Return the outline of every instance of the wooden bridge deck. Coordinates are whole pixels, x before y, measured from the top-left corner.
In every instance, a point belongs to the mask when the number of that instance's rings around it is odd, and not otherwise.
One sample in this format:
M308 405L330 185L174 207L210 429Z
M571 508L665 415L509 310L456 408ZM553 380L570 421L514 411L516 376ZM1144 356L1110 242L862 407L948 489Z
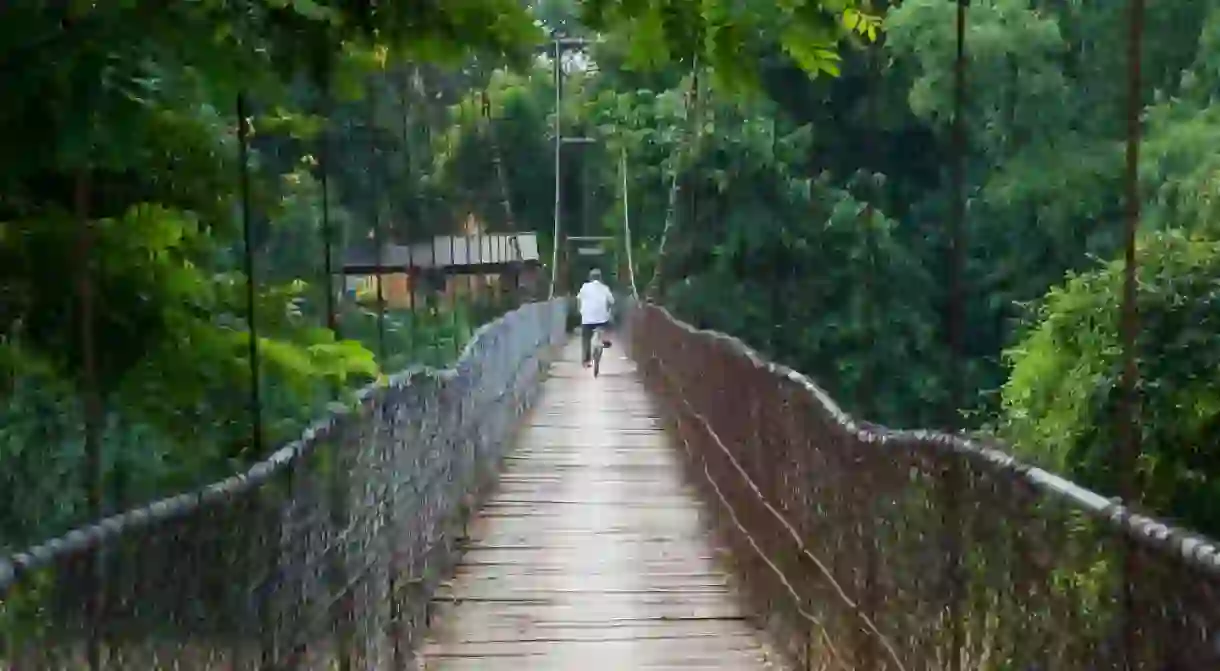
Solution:
M693 493L683 482L681 467L632 364L617 347L607 350L601 378L595 379L579 365L579 342L571 342L553 367L540 399L508 460L497 491L470 530L470 540L454 579L436 597L432 631L423 651L424 668L433 671L480 669L615 671L639 669L732 669L736 671L770 668L760 637L743 613L723 571L718 568Z

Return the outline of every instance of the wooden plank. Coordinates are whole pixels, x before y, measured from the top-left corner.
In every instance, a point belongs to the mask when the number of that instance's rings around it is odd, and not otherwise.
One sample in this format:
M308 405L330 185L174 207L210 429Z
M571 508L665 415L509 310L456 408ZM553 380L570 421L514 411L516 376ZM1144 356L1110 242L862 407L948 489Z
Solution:
M435 601L436 622L431 634L438 645L445 646L455 632L480 630L490 622L508 622L522 620L551 622L573 626L611 626L615 623L629 621L659 621L716 619L745 621L738 607L723 599L700 599L681 604L658 604L646 605L626 600L582 604L574 603L559 604L501 599L474 601Z
M498 490L470 528L466 551L453 579L435 594L433 626L422 652L424 668L436 671L472 669L579 669L583 671L647 669L733 669L737 671L772 668L760 634L742 611L728 578L714 559L724 551L710 545L692 487L684 484L677 455L661 429L659 414L635 376L634 366L611 349L603 363L602 376L596 379L579 365L579 344L573 340L553 369L537 405L507 461Z

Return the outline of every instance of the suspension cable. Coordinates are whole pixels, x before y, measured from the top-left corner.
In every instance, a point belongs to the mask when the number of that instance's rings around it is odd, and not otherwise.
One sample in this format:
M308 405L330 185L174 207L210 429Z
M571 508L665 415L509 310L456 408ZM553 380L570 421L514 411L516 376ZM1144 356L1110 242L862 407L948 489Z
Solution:
M1139 492L1140 409L1138 349L1139 326L1136 237L1141 216L1140 183L1139 179L1143 77L1141 57L1143 52L1146 0L1130 0L1128 7L1126 144L1125 149L1125 212L1123 232L1124 252L1123 284L1120 319L1120 338L1122 350L1121 399L1119 422L1120 449L1119 462L1120 493L1127 510L1136 505ZM1127 536L1122 548L1121 611L1123 643L1122 669L1135 669L1141 633L1136 613L1138 606L1132 586L1139 565L1132 539Z
M635 275L635 270L632 253L632 242L630 226L630 216L628 192L627 161L627 153L625 145L620 152L620 167L622 190L623 225L626 251L628 276L633 298L638 300L639 296Z
M675 156L671 176L665 221L651 278L645 290L645 299L651 299L660 282L664 257L676 217L678 179L682 169L681 162L684 153L693 154L691 146L701 136L702 126L698 117L699 77L698 60L696 55L693 65L689 91L683 106L683 111L689 121L685 138L686 152L681 151L685 148L680 146Z

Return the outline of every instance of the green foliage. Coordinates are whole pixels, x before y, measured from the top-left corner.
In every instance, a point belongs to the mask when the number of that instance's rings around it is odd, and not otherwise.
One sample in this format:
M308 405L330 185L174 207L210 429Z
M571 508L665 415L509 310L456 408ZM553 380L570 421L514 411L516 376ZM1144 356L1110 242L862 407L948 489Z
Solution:
M553 106L554 88L549 77L538 70L520 74L500 70L490 76L486 89L470 91L447 110L449 122L446 132L434 138L433 163L429 176L432 187L447 194L446 201L463 210L454 214L473 213L488 230L506 230L509 224L503 205L490 185L496 185L501 177L496 171L492 146L499 154L515 220L512 225L521 230L550 230L553 216L553 148L547 137L549 118ZM485 116L482 105L484 94L489 105Z
M612 0L595 0L581 3L581 19L593 31L607 31L629 42L627 65L654 68L666 64L700 62L709 66L722 81L738 84L756 84L762 57L769 49L780 48L809 75L838 74L840 57L837 46L846 38L876 39L879 26L878 18L867 10L866 3L856 0L797 0L775 3L740 3L725 1L661 0L646 2L631 2Z
M1148 114L1151 131L1144 150L1145 158L1141 167L1141 177L1148 186L1147 195L1153 206L1150 213L1155 224L1162 227L1188 223L1214 232L1220 220L1217 197L1220 193L1220 187L1215 178L1220 162L1214 149L1220 142L1220 111L1210 106L1201 106L1185 101L1175 101L1151 107Z
M369 72L384 70L388 56L454 61L478 52L525 63L540 34L526 9L510 0L487 0L455 6L282 0L244 5L209 0L164 6L147 2L71 3L62 10L36 3L6 9L0 32L0 79L7 94L0 125L13 140L0 148L0 357L6 420L0 432L0 469L5 479L0 505L0 545L23 543L83 521L86 491L100 483L108 510L219 478L263 454L252 451L250 339L257 337L265 449L290 438L323 407L329 387L354 388L382 373L369 347L321 328L328 284L322 278L321 191L316 175L320 142L346 127L343 115L315 114L324 87L338 99L360 98ZM238 202L237 97L247 94L252 141L250 150L255 324L250 324ZM82 399L94 384L103 426L101 483L85 471ZM87 374L80 316L83 283L93 296L92 345L97 367ZM351 216L332 182L329 208L333 228L350 227Z
M896 426L922 426L932 422L942 400L939 367L944 358L934 340L928 301L930 278L893 234L896 223L845 192L820 186L787 192L779 207L768 197L743 207L744 194L728 194L741 209L725 223L731 232L713 247L708 265L689 270L685 280L672 288L667 298L682 316L697 324L736 334L798 370L811 374L849 409ZM880 377L887 371L905 370L901 379L882 386Z
M1220 437L1220 340L1220 302L1214 288L1220 280L1220 242L1176 231L1149 234L1141 240L1138 303L1141 325L1137 354L1141 376L1141 473L1146 506L1170 514L1207 533L1220 533L1220 464L1210 448ZM1013 363L1012 376L1004 388L1005 432L1020 453L1111 494L1117 490L1117 443L1112 416L1118 402L1121 365L1118 325L1123 263L1111 262L1101 269L1072 276L1064 286L1053 289L1039 307L1037 325L1007 355Z
M626 151L636 276L642 285L656 267L673 174L679 179L675 231L666 254L663 299L700 326L725 330L820 380L846 406L878 422L907 426L941 424L945 396L945 224L952 210L952 190L945 180L952 150L954 4L929 0L898 3L884 13L885 47L842 50L835 81L807 77L820 67L784 47L792 31L720 32L718 20L737 11L751 14L740 26L758 26L790 15L791 4L773 8L593 3L580 7L548 5L548 15L570 27L580 10L590 26L630 26L636 39L629 45L613 37L590 51L596 70L569 72L562 116L568 133L597 137L599 147L568 163L567 179L588 160L590 182L565 181L564 221L577 222L580 211L572 193L590 193L604 234L618 234L623 216L616 158ZM1025 337L1026 307L1068 278L1095 277L1096 260L1117 257L1123 202L1123 52L1112 47L1126 39L1123 8L1039 0L984 0L969 8L966 191L969 200L965 379L968 425L1011 424L1007 400L1022 383L1038 388L1042 431L1021 436L1021 450L1101 488L1110 487L1100 456L1066 458L1067 445L1102 445L1109 421L1096 375L1111 375L1113 343L1091 330L1116 302L1115 294L1084 292L1096 316L1067 324L1041 358L1072 374L1048 375L1024 359L1016 366L1001 355ZM1148 76L1147 138L1144 144L1145 229L1209 232L1215 227L1215 115L1210 104L1218 70L1213 53L1220 11L1208 3L1190 3L1150 18L1145 70ZM550 224L549 158L547 113L553 93L547 67L492 79L492 119L498 134L523 140L504 154L514 193L537 193L518 204L533 228ZM466 189L492 177L477 95L454 107L455 123L441 150L445 188ZM1162 484L1158 474L1148 505L1193 521L1209 519L1207 491ZM1192 445L1207 445L1207 435L1177 436L1178 416L1161 411L1144 419L1151 437L1171 434ZM1156 270L1184 288L1207 277L1206 264L1178 263ZM692 59L716 72L702 71L698 110L687 105ZM1173 361L1203 381L1207 364L1175 353L1148 357ZM770 98L742 95L740 84L757 80ZM1082 400L1060 389L1074 384L1101 395ZM804 39L813 50L843 36ZM1206 299L1183 288L1182 307ZM1188 322L1164 318L1166 334ZM1076 339L1107 354L1074 350ZM1073 315L1084 308L1047 300ZM1204 398L1213 380L1189 392ZM1155 492L1179 491L1172 500Z
M968 66L971 79L988 82L987 86L972 87L968 117L974 129L975 148L997 149L1056 128L1065 119L1066 83L1062 63L1066 46L1055 18L1031 9L1029 0L992 0L975 4L970 8L968 28ZM952 118L956 4L928 0L914 0L890 11L885 19L886 47L914 74L909 93L910 107L916 114L946 129Z
M93 286L108 498L116 505L191 486L254 459L247 391L251 383L235 118L239 90L249 101L255 308L267 447L290 436L327 403L332 386L348 389L412 362L447 363L497 304L391 311L382 323L366 308L341 300L340 337L321 327L332 286L324 277L322 199L339 247L369 238L375 220L396 243L451 231L471 214L486 227L537 231L548 261L553 211L551 117L597 145L564 153L562 217L571 232L618 234L624 214L632 220L637 281L643 286L658 264L667 219L673 223L663 266L663 296L680 314L704 326L728 331L818 379L845 405L875 421L904 426L939 424L945 397L945 223L953 209L945 169L952 154L953 2L800 0L767 4L694 0L418 3L288 0L235 4L218 0L163 4L134 1L49 7L17 2L0 23L3 144L0 151L0 357L6 406L0 436L0 535L27 540L85 515L81 399L86 383L77 294L82 272ZM1116 258L1122 175L1123 6L1054 0L977 0L969 9L967 376L972 424L1002 422L1025 453L1107 489L1108 405L1112 402L1114 266L1098 271L1089 258ZM1148 22L1145 161L1148 338L1145 343L1148 504L1212 529L1211 463L1195 448L1212 438L1211 338L1195 329L1207 316L1216 212L1217 81L1220 7L1191 1L1154 12ZM535 56L545 27L602 39L567 66L564 106L556 111L549 63ZM1033 331L1018 331L1023 305L1045 296ZM627 155L629 211L622 211L618 158ZM1000 409L995 393L1013 366Z
M951 143L954 3L904 2L886 14L885 73L872 71L875 52L844 52L841 80L811 82L774 47L762 72L773 101L740 98L719 83L701 93L700 139L685 134L695 112L684 107L685 73L669 67L669 78L646 79L616 70L582 85L590 120L614 153L628 151L637 277L648 278L655 263L672 171L679 172L678 243L668 252L666 301L698 325L733 332L769 354L815 376L848 406L886 424L939 424L944 387L945 222L951 211L951 191L944 181ZM1007 425L1025 454L1109 492L1114 476L1106 471L1114 365L1115 270L1098 273L1095 259L1117 257L1123 202L1123 55L1112 46L1126 39L1123 8L1032 0L986 0L969 8L967 193L968 267L966 388L972 392L970 423ZM1147 138L1144 143L1145 225L1149 236L1145 307L1150 312L1144 371L1153 389L1179 389L1147 406L1149 506L1214 531L1210 465L1197 456L1210 441L1210 395L1216 386L1206 348L1158 350L1179 341L1194 343L1214 326L1191 316L1209 309L1210 261L1180 248L1209 249L1217 218L1215 190L1214 48L1220 9L1199 3L1175 8L1149 21ZM1055 306L1055 336L1022 336L1025 307L1065 280L1042 304ZM1154 231L1174 229L1207 237L1188 244ZM856 174L886 174L881 185L856 184ZM605 230L619 231L621 210L605 213ZM742 48L738 58L751 68L760 52ZM1021 352L1038 343L1038 353L1005 360L1002 351ZM611 185L618 175L607 168L597 179ZM613 42L604 49L606 59L622 56ZM872 221L862 213L867 202L876 205ZM864 384L876 391L860 403Z
M678 172L680 185L677 242L666 263L672 274L663 298L681 316L701 326L735 334L779 360L816 377L848 406L874 419L909 427L930 422L941 399L938 365L944 358L935 342L932 279L904 243L897 222L867 203L879 179L859 180L848 189L835 185L831 175L809 180L809 157L817 143L817 128L791 124L766 102L732 97L719 87L703 93L706 106L700 119L683 102L683 91L690 81L679 81L675 88L664 91L599 89L586 109L613 156L623 149L629 157L629 186L637 282L644 283L655 268L673 170ZM902 382L880 388L880 376L900 366L911 370ZM621 231L622 208L615 207L603 223L606 233ZM599 178L609 185L621 178L616 170L606 170ZM684 131L693 126L696 138Z
M444 233L471 211L493 225L505 223L510 207L530 229L549 219L544 180L526 176L545 161L546 80L496 73L490 78L491 120L471 113L476 75L421 72L420 63L467 64L476 55L527 70L543 33L526 7L511 0L482 0L460 4L282 0L241 5L215 0L167 5L137 1L69 4L64 9L28 3L5 10L0 40L5 96L0 123L12 140L0 148L0 341L10 411L35 422L5 424L3 464L15 477L11 493L33 471L47 474L29 484L44 491L64 490L59 521L78 515L89 475L82 472L79 396L95 391L108 425L105 450L127 482L115 484L115 505L230 471L238 461L254 458L245 389L251 388L249 341L257 336L266 421L262 443L270 446L297 431L331 386L349 387L420 358L444 363L492 308L479 304L448 315L431 308L387 316L384 341L365 310L345 308L346 341L321 328L331 278L322 279L322 200L327 197L331 227L346 232L336 242L365 237L374 220L389 221L391 233ZM250 148L253 278L246 278L238 203L237 99L245 93L252 144ZM82 284L94 295L96 370L86 372L80 311ZM501 190L509 203L487 204L487 144L494 140L510 181ZM459 92L452 132L430 135L429 99ZM849 24L840 30L868 34L873 24L849 5L786 9L787 13L822 11ZM608 23L655 22L655 11L621 6ZM656 53L688 51L669 21L664 44L651 44ZM330 189L323 195L316 170L327 153ZM828 62L832 32L827 31L816 57ZM42 513L12 510L6 520L40 518ZM247 279L257 284L252 315L246 296ZM398 99L412 101L411 119L399 114ZM36 510L57 505L31 491ZM372 347L386 349L387 361L373 361ZM585 10L608 18L605 6ZM47 445L39 455L26 444Z
M1006 354L1013 371L1002 392L1001 427L1022 454L1111 495L1117 491L1115 416L1119 367L1117 325L1122 263L1114 260L1099 269L1080 265L1086 251L1106 260L1116 258L1121 205L1118 184L1122 169L1121 126L1100 116L1099 109L1112 108L1113 82L1091 76L1104 67L1122 68L1111 53L1083 49L1074 39L1089 43L1098 38L1074 35L1078 25L1067 23L1069 52L1081 58L1078 78L1094 85L1065 100L1076 131L1050 134L1041 143L1021 150L988 183L986 194L993 208L1017 206L1033 214L1044 251L1014 265L1010 287L1022 276L1021 293L1029 297L1041 285L1052 285L1028 319L1032 322ZM1220 8L1199 3L1150 20L1145 69L1160 92L1179 91L1179 96L1149 96L1141 175L1145 231L1141 236L1139 293L1142 453L1140 463L1146 504L1154 513L1173 516L1209 534L1220 533L1220 512L1216 507L1217 464L1206 455L1215 437L1215 334L1213 289L1217 273L1214 182L1218 119L1210 107L1211 51ZM1120 11L1100 9L1073 14L1083 26L1122 28ZM1032 248L1014 235L1009 259ZM1060 282L1049 273L1056 267L1078 270Z

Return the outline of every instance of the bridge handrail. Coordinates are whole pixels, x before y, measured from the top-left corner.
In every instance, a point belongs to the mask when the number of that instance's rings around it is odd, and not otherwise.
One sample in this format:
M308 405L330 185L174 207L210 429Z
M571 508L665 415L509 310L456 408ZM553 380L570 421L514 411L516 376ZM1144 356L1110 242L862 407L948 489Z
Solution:
M270 545L304 543L307 554L312 540L297 540L293 534L316 534L328 515L370 488L385 487L385 468L423 463L453 494L433 491L429 482L415 483L437 508L430 516L452 516L456 496L483 484L472 470L488 471L513 424L512 418L532 402L541 370L564 335L565 302L557 299L523 305L478 328L455 362L445 369L416 365L359 389L351 406L336 407L304 431L301 436L244 471L188 493L168 497L79 528L6 558L0 556L0 660L5 660L5 604L28 575L93 559L131 535L133 544L177 543L178 524L198 525L197 514L217 514L234 505L266 510L263 517L255 517L258 529L237 531L237 535L271 533ZM353 482L335 498L317 468L358 471L376 482ZM254 591L284 589L284 582L302 579L281 565L281 573L252 578ZM343 545L346 532L324 531L337 545L322 552L333 561L356 562ZM401 453L421 449L402 433L408 429L418 432L420 446L454 452L437 463L427 455ZM303 469L301 493L275 494L275 483ZM381 508L398 493L383 489L368 518L395 513ZM323 445L338 449L352 430L361 449L344 449L332 456L321 455ZM357 520L351 524L374 524L373 530L364 532L380 544L380 521ZM208 537L198 542L209 548L224 546L224 539ZM174 541L144 539L143 534L160 534L174 532ZM64 578L57 572L55 580L81 580L80 576ZM410 414L414 408L423 413L417 422ZM445 435L445 427L457 430L460 435ZM287 556L285 563L310 561ZM242 541L235 550L240 554L248 547ZM428 420L429 413L440 413L440 420ZM340 459L325 466L324 459Z
M641 304L630 312L630 349L646 380L669 405L680 445L731 549L743 583L780 644L800 668L909 668L1048 669L1125 668L1217 668L1220 660L1220 564L1215 541L1140 513L1064 478L1018 460L991 443L937 431L887 429L850 416L811 378L767 359L737 337L687 324L661 305Z
M1104 520L1150 549L1172 551L1192 566L1220 578L1220 546L1213 540L1190 530L1134 511L1116 499L1108 498L1061 476L1024 462L1000 449L986 446L983 441L962 435L927 429L894 429L858 420L849 414L812 378L785 365L769 360L739 338L719 331L698 328L678 318L662 305L649 303L646 307L659 311L678 327L691 334L722 342L760 368L795 383L808 391L844 431L854 435L861 441L885 446L899 444L920 447L932 445L945 451L984 460L996 468L1026 479L1042 491L1062 498L1084 511Z
M5 558L0 557L0 595L8 588L20 573L40 569L50 564L61 553L84 552L125 531L171 520L187 513L200 504L233 496L257 487L270 480L294 462L311 452L320 444L319 437L332 430L340 420L353 414L354 410L351 406L332 407L323 417L311 423L300 436L242 472L205 486L192 492L167 497L78 528ZM489 332L497 330L512 313L507 313L479 327L465 345L457 360L450 367L442 368L419 364L390 375L385 381L368 383L354 394L354 400L358 405L385 388L402 389L421 377L449 380L455 379Z

